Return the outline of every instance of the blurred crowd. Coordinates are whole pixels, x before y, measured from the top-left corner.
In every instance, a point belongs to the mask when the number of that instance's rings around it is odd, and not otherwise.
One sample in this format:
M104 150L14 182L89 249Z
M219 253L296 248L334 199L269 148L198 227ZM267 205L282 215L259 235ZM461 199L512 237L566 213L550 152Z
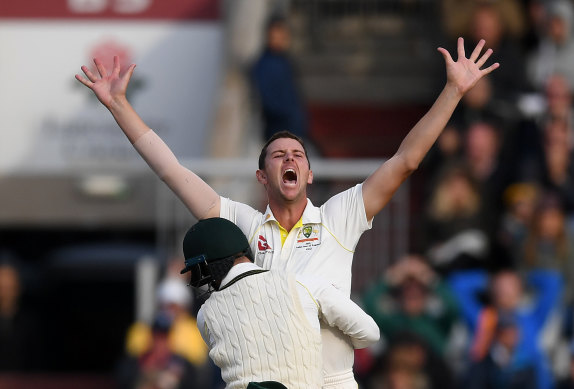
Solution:
M357 369L365 388L411 389L436 388L535 388L542 389L574 387L574 297L572 287L574 272L574 130L572 96L574 77L573 3L569 0L491 1L487 2L442 0L445 32L453 39L463 35L469 51L482 37L494 51L493 60L501 63L500 69L483 79L466 95L421 168L425 190L417 195L424 211L416 215L417 239L409 255L399 259L361 295L363 306L377 321L384 339L377 347L357 355Z
M424 191L412 194L422 205L423 213L416 215L416 239L409 254L399 259L359 295L361 304L381 328L381 343L356 353L356 375L364 389L519 389L574 388L574 126L573 103L574 79L574 2L570 0L441 0L444 32L453 42L462 35L469 50L482 38L494 51L493 60L501 63L500 69L485 77L466 95L417 174L424 179ZM192 292L181 279L170 273L157 289L157 313L152 323L135 323L127 330L125 353L118 366L117 379L122 388L215 388L221 385L219 374L207 357L207 349L196 327ZM261 100L264 119L275 127L287 126L306 138L307 132L306 117L286 52L288 41L283 20L273 20L269 25L268 47L249 73ZM0 370L18 370L23 366L36 366L30 356L41 355L40 329L31 312L22 310L19 304L21 289L17 266L5 255L0 262ZM277 72L283 76L285 94L267 95L278 88L268 79Z

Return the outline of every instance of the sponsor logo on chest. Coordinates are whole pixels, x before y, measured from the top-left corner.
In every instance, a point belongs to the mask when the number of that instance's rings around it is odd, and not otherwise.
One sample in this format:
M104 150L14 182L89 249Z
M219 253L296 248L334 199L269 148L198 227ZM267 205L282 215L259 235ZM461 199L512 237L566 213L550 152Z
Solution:
M273 250L269 244L268 243L266 239L263 235L259 235L258 240L258 244L257 242L259 252L266 252L268 251L273 252Z

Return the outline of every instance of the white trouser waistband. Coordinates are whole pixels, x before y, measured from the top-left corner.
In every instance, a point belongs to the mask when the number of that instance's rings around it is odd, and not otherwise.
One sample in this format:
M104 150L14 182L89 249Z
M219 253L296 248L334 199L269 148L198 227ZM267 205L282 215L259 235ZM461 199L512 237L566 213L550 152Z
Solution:
M357 389L358 385L355 380L354 375L352 369L349 370L335 373L324 377L322 389Z

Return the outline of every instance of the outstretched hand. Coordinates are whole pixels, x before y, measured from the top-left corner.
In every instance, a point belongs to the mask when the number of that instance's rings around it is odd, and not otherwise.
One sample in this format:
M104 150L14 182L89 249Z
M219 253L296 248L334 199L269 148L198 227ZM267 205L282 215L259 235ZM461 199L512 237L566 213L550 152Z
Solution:
M481 70L481 68L492 54L493 50L489 48L481 55L485 42L482 38L479 42L468 59L466 57L463 38L459 36L457 44L457 51L458 57L456 63L452 58L449 52L445 49L441 47L437 49L443 56L445 60L447 73L447 83L456 88L461 95L465 93L475 85L479 79L488 74L500 66L499 63L495 63Z
M86 77L76 73L75 78L94 92L100 102L109 109L114 101L120 98L125 98L127 86L135 68L135 64L130 65L124 73L120 75L120 62L118 56L114 56L113 63L113 69L109 74L102 62L96 58L94 60L99 75L95 75L87 66L82 66L81 69Z

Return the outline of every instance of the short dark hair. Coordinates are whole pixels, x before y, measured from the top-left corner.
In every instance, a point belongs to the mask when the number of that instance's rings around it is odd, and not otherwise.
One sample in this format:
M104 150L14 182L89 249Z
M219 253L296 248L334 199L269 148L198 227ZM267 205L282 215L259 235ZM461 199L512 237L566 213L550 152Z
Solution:
M278 139L284 138L288 138L293 139L299 142L303 148L306 157L310 168L310 163L305 145L303 139L289 131L280 131L271 136L272 137L266 142L261 151L258 162L258 166L260 170L264 169L265 165L265 160L267 152L268 146L274 141Z
M287 18L281 14L275 14L271 16L270 16L267 21L265 27L265 31L269 32L271 29L276 27L277 26L282 27L286 27L287 25Z

